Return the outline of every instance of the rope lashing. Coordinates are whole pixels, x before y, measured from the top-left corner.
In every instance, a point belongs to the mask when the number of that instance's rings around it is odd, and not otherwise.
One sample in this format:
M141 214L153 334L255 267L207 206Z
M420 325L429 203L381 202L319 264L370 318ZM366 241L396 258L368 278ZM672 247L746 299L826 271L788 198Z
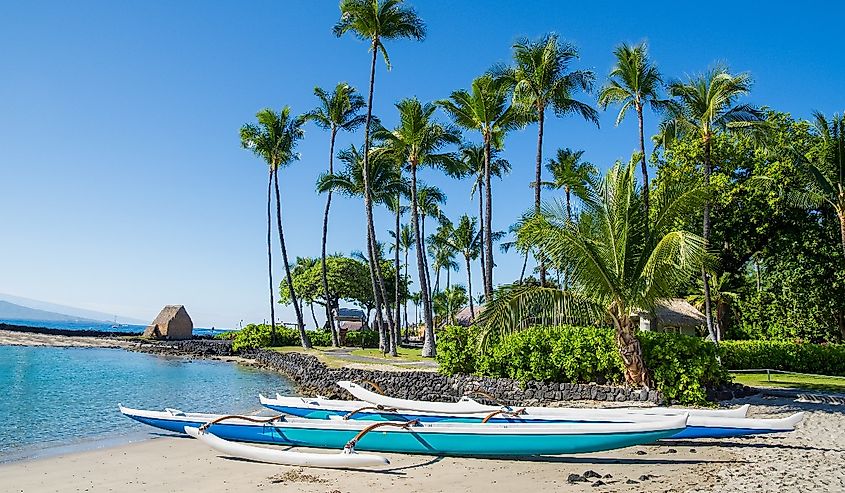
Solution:
M393 422L379 422L371 424L363 429L352 439L344 446L344 452L349 453L354 452L355 445L369 432L382 427L393 427L405 429L408 429L412 426L420 425L420 420L412 420L403 423Z
M520 408L513 411L502 410L498 410L490 413L482 420L482 423L486 423L492 418L498 415L501 415L514 417L526 414L526 408Z
M361 380L362 385L363 384L368 384L378 393L382 395L386 395L383 389L376 383L370 380Z
M280 420L283 421L286 415L280 413L280 415L264 418L257 418L249 416L237 415L230 415L222 416L202 425L198 428L201 433L208 429L211 425L232 419L240 419L256 423L269 423Z
M376 410L390 412L396 412L397 410L396 408L386 407L382 405L376 405L374 406L367 406L361 407L350 412L343 416L343 420L348 420L357 413L362 412L368 410Z

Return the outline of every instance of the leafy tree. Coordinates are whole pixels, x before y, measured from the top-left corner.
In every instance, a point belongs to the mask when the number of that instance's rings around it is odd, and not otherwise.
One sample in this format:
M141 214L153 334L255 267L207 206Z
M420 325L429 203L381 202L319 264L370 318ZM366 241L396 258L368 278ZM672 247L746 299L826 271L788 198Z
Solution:
M402 0L341 0L340 5L341 17L333 30L334 34L339 37L346 33L351 33L357 37L370 43L371 59L367 111L364 128L365 132L363 155L364 163L363 167L364 201L367 226L367 240L368 250L372 253L377 243L373 217L373 209L371 201L369 172L370 144L370 132L373 121L372 109L377 55L380 51L388 69L390 69L389 57L383 42L400 38L422 40L425 36L425 26L414 10L405 6ZM384 281L378 262L371 264L371 282L376 293L377 315L380 321L381 314L379 293L382 298L386 298ZM392 313L387 309L388 325L393 326Z
M565 194L567 218L572 220L571 195L574 190L576 197L581 197L585 195L588 181L598 170L590 163L581 161L584 151L576 151L567 148L558 150L555 158L549 160L547 167L553 178L551 182L542 182L543 186L553 189L563 189ZM645 188L644 190L644 201L645 199Z
M644 141L644 129L643 108L647 103L653 108L660 108L663 102L660 98L660 90L663 84L662 77L656 66L649 58L646 44L643 42L633 46L623 43L614 49L614 54L616 62L608 77L608 81L600 90L598 100L600 106L604 109L611 104L622 104L616 120L617 126L621 123L629 109L633 108L637 114L639 133L639 148L640 152L644 205L646 214L648 214L649 202L649 182Z
M437 102L452 118L457 125L465 129L480 131L482 138L482 161L476 162L472 168L483 181L484 194L486 198L486 208L479 209L484 233L482 240L486 252L482 260L482 269L484 273L484 293L489 296L492 292L493 251L492 246L492 194L491 177L496 176L493 160L494 149L502 149L505 134L523 125L527 119L525 112L508 105L508 87L498 81L490 74L485 74L472 81L470 92L463 89L452 92L449 98ZM481 208L483 200L479 191L479 203Z
M488 337L532 325L589 324L609 318L615 330L616 342L625 367L625 379L630 384L651 387L651 381L630 315L635 308L652 310L657 301L673 296L680 285L702 266L707 256L705 240L700 236L675 228L679 216L700 205L706 194L704 187L666 187L652 205L652 219L643 214L642 197L635 180L636 164L615 164L602 180L588 187L583 211L575 221L569 221L559 203L544 208L541 215L529 218L518 233L553 262L572 264L573 284L569 291L544 286L515 286L505 289L485 309L481 320Z
M318 107L304 115L305 121L313 121L320 127L330 132L328 171L330 175L334 173L333 161L336 137L339 131L353 131L365 123L365 116L359 112L367 105L362 96L358 95L353 87L342 82L337 84L333 92L329 93L320 87L314 88L314 93L320 102ZM325 276L326 249L329 215L332 198L332 190L328 189L323 224L321 247L321 259L324 281L324 288L328 293L328 285ZM338 332L334 322L332 306L326 305L326 316L331 332L333 346L339 346Z
M268 274L270 282L271 322L271 343L275 343L275 324L273 302L273 294L271 242L271 185L275 186L275 191L277 226L281 248L283 263L285 267L286 279L290 292L290 296L297 318L297 324L302 346L310 349L311 343L304 329L302 313L293 288L282 224L280 195L278 183L278 168L289 165L300 158L295 152L296 142L304 135L301 128L304 122L301 118L292 118L290 108L286 106L278 113L268 109L263 109L256 114L258 124L245 124L240 131L241 142L243 147L251 150L258 156L265 160L269 166L268 201Z
M514 101L522 108L531 112L538 123L538 134L535 170L535 213L539 215L541 207L542 156L545 116L546 109L551 107L557 116L564 116L570 114L578 114L586 120L599 125L598 115L595 109L588 104L573 98L577 91L591 91L595 76L592 71L584 70L569 71L569 64L579 57L577 49L571 44L561 44L556 34L548 34L536 41L520 40L513 47L513 56L514 66L496 70L499 81L512 89ZM545 284L545 269L542 258L540 258L540 282Z

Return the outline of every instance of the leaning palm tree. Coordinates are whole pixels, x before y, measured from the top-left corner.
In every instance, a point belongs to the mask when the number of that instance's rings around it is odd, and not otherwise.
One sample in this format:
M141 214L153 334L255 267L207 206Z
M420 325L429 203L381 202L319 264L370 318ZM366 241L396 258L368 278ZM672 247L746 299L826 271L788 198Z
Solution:
M543 182L543 186L554 189L564 189L567 218L572 221L571 193L575 194L579 198L585 195L588 181L597 171L594 165L588 162L582 162L583 150L576 151L566 148L557 150L556 157L547 163L547 168L553 177L553 181ZM644 201L647 193L644 188Z
M364 200L367 228L368 249L372 252L377 242L373 217L373 208L370 200L369 185L370 132L373 118L372 110L377 55L380 51L389 71L390 67L389 57L383 41L403 38L421 40L425 38L425 25L413 9L405 6L401 0L341 0L340 5L341 17L333 29L334 34L339 37L348 32L361 39L369 42L371 57L367 111L364 128L363 171L363 181L365 189ZM371 276L374 292L381 292L382 297L386 297L383 278L379 263L371 263ZM387 310L388 322L393 325L391 312Z
M424 237L420 228L418 199L417 172L421 166L439 167L450 174L456 174L462 168L462 164L453 153L443 152L443 148L451 144L456 145L460 143L460 133L456 128L436 122L432 117L437 107L430 103L422 104L417 98L400 100L396 105L400 118L398 126L391 131L381 127L374 133L374 137L382 142L385 149L406 165L411 177L411 222L414 228L418 268L424 315L426 326L425 340L422 353L424 357L435 357L433 317L429 296L429 284L426 277Z
M608 82L600 90L598 100L599 105L605 110L609 104L622 104L616 119L617 126L621 123L629 109L633 108L637 114L639 130L639 148L641 163L643 198L646 215L649 208L649 183L644 140L644 131L643 108L647 103L654 109L663 106L659 94L662 84L662 77L656 66L649 58L646 42L631 46L625 43L618 46L614 51L616 62L608 77Z
M470 91L461 89L453 92L449 98L437 102L453 119L456 124L462 128L480 131L482 139L483 160L479 175L483 180L483 188L486 199L486 208L479 212L486 240L482 240L487 253L482 258L482 267L484 274L484 292L488 297L492 292L493 253L491 237L492 229L492 197L491 176L495 175L493 168L493 149L502 149L504 134L525 124L526 113L508 105L508 87L504 84L500 83L489 73L474 79ZM481 194L479 190L479 203L482 204Z
M538 124L538 135L535 167L534 194L535 213L539 214L541 206L542 157L545 117L546 110L551 107L556 115L578 114L586 120L599 125L598 112L588 104L574 99L574 95L578 90L590 92L595 77L592 71L584 70L568 71L570 63L579 57L577 49L571 44L561 44L556 34L549 34L536 41L520 40L513 47L514 66L496 69L496 73L500 81L512 89L514 102L521 107L531 111ZM541 284L545 283L546 272L543 259L539 258Z
M460 253L464 258L467 277L467 290L471 319L475 321L475 313L472 295L472 284L471 261L478 257L482 248L481 241L481 231L478 230L476 218L472 218L465 214L460 218L456 227L452 228L450 236L447 241L452 250Z
M748 73L731 74L726 67L718 66L704 74L691 77L686 82L676 81L669 84L669 93L674 99L667 103L668 118L661 124L659 133L666 142L688 135L701 141L703 156L702 168L705 186L709 188L712 170L711 147L714 136L719 132L735 130L744 131L761 130L763 121L761 112L756 108L747 104L735 104L739 98L750 93L751 77ZM705 314L708 331L712 341L718 340L713 322L708 272L702 268L701 274L705 298ZM703 238L709 242L711 229L711 205L709 199L703 203Z
M706 241L698 235L675 229L678 219L699 207L706 194L705 187L664 187L654 196L651 219L643 214L641 193L636 184L636 163L627 165L617 164L608 171L604 178L589 186L584 201L584 210L575 221L569 221L561 203L557 202L543 208L540 215L529 216L518 235L553 261L573 265L573 288L567 291L545 286L514 286L504 289L485 309L481 317L486 338L528 326L567 323L591 324L609 319L615 331L615 338L625 369L625 377L628 384L650 386L651 381L631 317L633 309L651 310L659 300L674 296L677 288L685 283L707 260Z
M297 319L297 326L302 346L306 348L311 348L311 342L304 328L302 313L294 290L282 225L280 195L278 183L278 171L280 167L287 166L300 158L295 151L296 143L303 136L302 127L304 121L300 118L292 118L290 108L286 106L278 113L268 109L261 110L256 115L258 124L245 124L240 131L241 142L243 147L251 150L266 161L269 166L268 201L268 270L270 275L271 291L270 297L271 305L271 343L275 344L275 327L273 303L272 266L270 238L271 223L270 202L271 185L275 184L275 191L277 226L288 287Z
M467 167L476 177L471 188L471 197L477 190L478 194L479 218L486 218L482 190L485 190L486 175L488 168L491 176L501 178L511 170L511 165L506 159L497 157L498 151L494 147L491 151L489 166L486 166L486 151L483 145L469 144L464 144L461 149L461 158ZM491 245L494 235L485 233L486 226L483 219L479 219L482 223L479 233L480 252L478 256L480 260L483 292L485 297L489 297L487 291L489 286L492 290L492 281L488 281L485 249L487 245L485 238L491 237ZM490 261L490 267L495 266L495 262Z
M400 178L393 159L380 149L374 149L370 151L370 159L365 160L363 156L363 150L351 146L339 152L338 157L345 165L345 170L340 173L330 174L324 173L317 180L317 190L322 193L333 190L347 196L364 198L367 190L369 190L368 200L373 203L380 204L387 204L397 193L401 193L408 187ZM390 347L390 338L386 336L380 308L384 307L391 320L392 315L387 304L388 298L383 283L373 285L374 299L376 303L376 317L379 327L379 333L386 347ZM368 253L366 257L368 265L379 264L376 260L379 256L372 253L374 249L368 248ZM365 165L369 165L369 187L365 186L363 169Z
M314 88L314 93L320 102L319 106L303 116L307 121L313 121L320 127L330 131L330 138L328 168L328 174L334 174L333 164L335 141L339 131L353 131L365 123L365 116L359 112L367 105L362 96L358 95L353 87L342 82L337 84L335 90L330 93L319 87ZM332 190L328 190L323 221L321 253L322 282L326 299L329 300L326 260L326 249L329 215L332 198ZM339 346L338 330L335 326L333 316L333 307L327 302L326 307L326 316L331 333L333 346Z

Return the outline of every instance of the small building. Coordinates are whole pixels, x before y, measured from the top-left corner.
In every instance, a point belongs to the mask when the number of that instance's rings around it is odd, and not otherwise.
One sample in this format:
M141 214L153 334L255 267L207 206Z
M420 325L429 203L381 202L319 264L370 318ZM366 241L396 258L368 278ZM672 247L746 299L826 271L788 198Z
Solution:
M639 324L639 329L643 331L649 331L681 334L693 336L698 335L699 329L707 324L704 315L686 300L682 298L673 298L657 302L653 313L642 311L635 311L631 317L632 321Z
M483 304L474 306L473 310L470 310L469 306L464 307L455 314L454 318L457 325L465 327L468 327L474 324L475 320L479 317L484 308ZM473 311L475 316L473 318Z
M149 338L158 339L177 340L192 339L193 324L191 319L183 305L166 305L157 316L145 330L143 336Z
M338 327L339 336L341 345L345 345L346 341L346 336L348 332L361 330L366 328L366 317L364 311L356 309L344 308L336 308L333 314Z

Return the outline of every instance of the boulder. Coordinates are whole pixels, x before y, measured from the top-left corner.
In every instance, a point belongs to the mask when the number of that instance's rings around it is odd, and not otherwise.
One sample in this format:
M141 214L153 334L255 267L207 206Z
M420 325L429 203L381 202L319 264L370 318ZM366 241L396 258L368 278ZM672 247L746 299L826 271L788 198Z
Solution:
M174 340L183 340L192 338L193 323L183 305L168 305L163 308L159 314L145 330L143 336L148 338Z

